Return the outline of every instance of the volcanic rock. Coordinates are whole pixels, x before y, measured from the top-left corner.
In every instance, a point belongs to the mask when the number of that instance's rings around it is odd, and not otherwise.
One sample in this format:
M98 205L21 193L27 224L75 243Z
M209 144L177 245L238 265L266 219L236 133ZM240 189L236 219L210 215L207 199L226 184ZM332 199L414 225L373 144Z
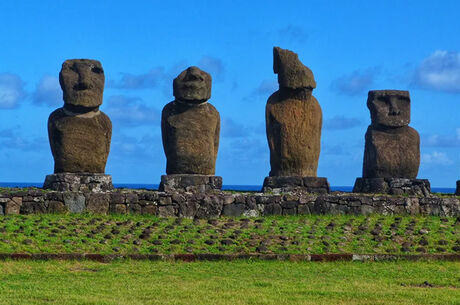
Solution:
M218 112L213 105L206 103L211 94L211 76L205 72L196 67L190 67L184 71L175 79L173 84L175 100L166 105L162 112L162 131L163 145L167 160L166 172L168 175L177 174L191 174L214 175L215 171L215 165L219 143L220 121L220 117Z
M274 72L278 75L279 89L269 97L266 107L266 129L270 152L270 161L271 167L270 176L285 176L316 177L320 148L320 143L322 120L322 113L319 103L311 94L316 85L312 72L299 61L297 54L290 51L274 47Z
M64 107L55 110L48 119L48 131L50 145L55 162L54 173L61 173L65 172L72 173L104 173L106 163L110 148L112 128L111 122L107 115L100 111L99 107L102 103L102 98L104 86L104 72L99 61L83 59L65 60L60 73L60 83L63 91Z

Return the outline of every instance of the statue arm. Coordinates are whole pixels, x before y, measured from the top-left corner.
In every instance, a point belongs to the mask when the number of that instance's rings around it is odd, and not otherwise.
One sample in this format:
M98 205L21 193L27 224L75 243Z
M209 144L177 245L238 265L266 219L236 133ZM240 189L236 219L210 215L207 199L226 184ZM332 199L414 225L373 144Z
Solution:
M220 128L220 117L218 113L217 114L217 120L215 132L214 139L214 157L216 160L217 156L219 144Z
M163 108L161 120L161 125L162 141L164 152L167 158L168 154L167 149L167 144L169 140L168 135L167 128L166 124L167 124L165 116L165 111Z
M271 113L271 109L269 105L267 103L265 116L266 126L266 134L269 147L271 151L275 149L274 137L273 137L271 128L273 127L273 118Z
M52 117L53 117L53 113L49 116L47 124L48 133L48 137L51 150L53 157L57 156L56 155L56 150L55 145L52 140L56 138L55 131L55 126L53 126L53 122Z
M106 134L106 149L108 155L110 151L111 142L112 132L112 123L110 119L110 118L107 117L108 125L108 130Z

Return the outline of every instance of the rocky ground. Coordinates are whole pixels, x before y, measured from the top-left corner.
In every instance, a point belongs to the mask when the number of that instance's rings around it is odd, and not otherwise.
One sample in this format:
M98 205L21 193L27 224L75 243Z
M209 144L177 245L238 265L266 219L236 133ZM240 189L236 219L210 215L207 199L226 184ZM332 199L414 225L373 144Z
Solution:
M13 215L0 217L0 253L45 253L158 254L203 253L214 253L231 254L235 253L294 254L348 253L361 254L410 254L433 253L460 253L460 217L372 216L332 216L328 215L288 216L278 216L255 218L186 219L176 218L159 218L147 215L108 215L74 214L62 215L45 214L47 215Z

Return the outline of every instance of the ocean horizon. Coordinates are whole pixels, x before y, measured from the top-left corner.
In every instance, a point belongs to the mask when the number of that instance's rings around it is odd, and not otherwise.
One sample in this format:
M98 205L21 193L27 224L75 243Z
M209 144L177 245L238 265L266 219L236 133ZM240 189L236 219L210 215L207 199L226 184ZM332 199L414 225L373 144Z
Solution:
M150 190L158 190L159 184L143 184L121 183L114 183L115 188L145 189ZM262 185L223 185L222 190L247 191L259 192L262 188ZM43 185L43 183L35 182L0 182L0 187L34 187L41 188ZM441 193L450 194L455 193L456 189L455 188L441 187L432 187L431 190L434 193ZM351 192L354 186L331 186L331 191Z

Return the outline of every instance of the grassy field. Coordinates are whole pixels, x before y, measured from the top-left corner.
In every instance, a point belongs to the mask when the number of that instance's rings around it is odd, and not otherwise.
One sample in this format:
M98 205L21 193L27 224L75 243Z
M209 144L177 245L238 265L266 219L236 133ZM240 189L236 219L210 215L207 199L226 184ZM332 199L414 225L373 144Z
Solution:
M383 254L460 253L460 218L393 216L333 216L327 215L270 217L260 218L224 218L212 220L172 219L159 218L145 215L47 215L24 215L0 217L0 253L74 253L129 254L133 253L150 254L211 253L238 253L312 254L330 253Z
M186 263L182 262L145 262L123 261L106 264L85 261L81 262L63 261L40 262L10 261L0 262L0 304L125 304L213 304L367 304L460 304L460 263L444 262L411 262L361 263L353 262L315 263L305 263L262 261L250 261Z

